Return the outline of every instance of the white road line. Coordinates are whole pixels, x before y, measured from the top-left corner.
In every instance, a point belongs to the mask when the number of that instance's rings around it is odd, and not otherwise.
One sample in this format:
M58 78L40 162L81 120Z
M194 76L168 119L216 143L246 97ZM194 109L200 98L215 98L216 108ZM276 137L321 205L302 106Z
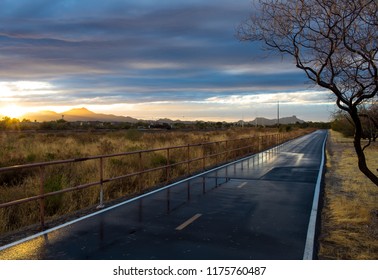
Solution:
M182 230L192 223L196 220L202 216L202 214L197 214L195 215L177 227L176 230Z
M243 183L237 186L238 189L239 187L239 189L243 187L247 184L247 182L243 182Z
M317 217L318 211L318 207L320 195L320 191L325 161L325 149L328 133L327 134L323 142L322 151L322 157L320 165L314 194L312 208L308 228L306 239L305 247L303 256L303 260L313 260L313 253L315 240L316 226Z

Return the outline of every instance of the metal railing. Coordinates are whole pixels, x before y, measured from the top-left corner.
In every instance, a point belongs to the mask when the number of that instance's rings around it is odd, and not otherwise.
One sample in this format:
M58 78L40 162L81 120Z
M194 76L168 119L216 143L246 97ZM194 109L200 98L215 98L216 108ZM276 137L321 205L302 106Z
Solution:
M98 196L99 202L98 208L104 207L104 190L106 190L106 184L128 178L135 177L139 193L154 186L152 185L143 188L143 176L150 173L160 171L164 174L159 183L167 182L176 179L180 176L187 176L196 172L200 172L208 168L259 152L282 143L290 139L287 134L278 133L268 135L256 136L245 138L176 146L151 149L104 155L92 156L88 157L28 164L0 168L0 175L9 172L15 172L28 169L37 169L39 180L39 194L32 196L10 201L4 202L0 204L0 209L23 204L34 201L38 201L39 205L39 219L42 230L45 226L45 202L46 198L60 194L82 190L95 186L99 187L99 192ZM56 191L46 192L45 185L46 168L53 166L60 165L75 164L90 161L97 161L98 180L61 189ZM106 176L104 166L105 160L120 157L133 157L137 157L137 164L134 164L134 170L128 173L115 176ZM151 166L144 161L148 154L154 154L157 153L164 154L163 158L165 162L158 166ZM178 167L182 169L176 175L171 171ZM175 161L173 158L174 152L176 155ZM177 154L181 156L177 160Z

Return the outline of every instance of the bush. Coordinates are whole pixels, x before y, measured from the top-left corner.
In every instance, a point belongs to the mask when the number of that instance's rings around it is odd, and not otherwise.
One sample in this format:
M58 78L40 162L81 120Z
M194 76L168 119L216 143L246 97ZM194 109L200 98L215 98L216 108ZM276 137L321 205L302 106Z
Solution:
M48 193L58 191L63 189L64 179L62 174L57 173L53 173L52 175L45 179L44 188L45 193ZM57 195L51 196L45 199L45 214L51 216L55 214L61 209L62 203L63 194L61 194Z
M99 149L100 154L104 155L107 154L111 154L115 151L115 147L112 142L106 139L105 139L101 141L98 146L98 151Z
M143 133L135 129L131 129L127 130L125 137L127 139L134 142L137 141L139 141L143 135Z
M347 117L342 117L344 118L339 118L334 120L331 124L332 131L333 130L342 133L344 137L352 137L354 134L354 126L345 118Z
M152 167L156 167L163 166L167 165L167 158L164 156L160 154L156 153L154 153L150 161Z

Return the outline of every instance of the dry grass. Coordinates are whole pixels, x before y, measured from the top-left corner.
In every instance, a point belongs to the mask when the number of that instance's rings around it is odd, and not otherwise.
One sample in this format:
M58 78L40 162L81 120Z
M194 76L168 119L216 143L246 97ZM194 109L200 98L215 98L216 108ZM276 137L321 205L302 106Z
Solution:
M337 132L331 131L327 146L327 169L325 183L324 206L322 214L322 223L319 250L319 259L352 259L356 260L367 259L378 259L378 188L359 171L353 145L352 139L343 137ZM375 170L378 166L378 146L375 142L371 147L367 148L367 157L369 165Z
M55 160L78 158L96 155L119 153L139 150L243 138L275 133L276 129L268 129L240 128L221 131L164 132L146 133L134 130L99 133L0 133L0 167ZM44 169L44 193L52 192L87 183L99 181L100 165L98 160L77 162L71 164L50 166ZM99 185L84 190L55 195L45 199L45 215L47 220L51 221L64 215L82 209L93 207L99 204ZM0 203L7 202L32 196L38 195L41 182L40 169L29 169L24 171L0 173ZM168 159L165 150L143 154L142 164L139 160L139 155L125 156L104 159L104 178L111 178L140 171L141 168L146 169L161 167L167 164ZM105 184L104 201L133 196L159 184L167 181L167 171L163 169L139 176L135 176ZM0 209L0 234L16 230L22 227L39 223L39 209L38 200L27 204ZM225 145L207 145L190 148L190 158L200 158L203 154L208 155L225 151ZM170 168L169 179L173 179L182 176L188 175L188 164L183 164ZM187 149L183 150L171 150L169 161L171 164L187 160ZM202 161L193 161L189 167L189 173L198 172L202 167ZM206 168L214 165L216 160L226 161L231 158L206 158ZM306 133L303 131L288 132L286 137L293 137ZM252 150L256 153L259 146L256 142L257 147ZM239 145L239 141L234 144Z

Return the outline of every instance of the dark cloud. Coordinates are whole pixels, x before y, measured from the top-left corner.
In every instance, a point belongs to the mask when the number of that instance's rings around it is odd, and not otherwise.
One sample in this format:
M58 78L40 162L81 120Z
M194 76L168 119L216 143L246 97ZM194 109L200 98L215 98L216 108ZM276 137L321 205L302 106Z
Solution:
M159 101L200 101L213 97L301 89L305 80L304 75L294 69L291 63L276 57L263 57L259 44L241 43L235 37L235 28L249 14L251 0L230 1L202 1L196 0L178 1L118 0L104 1L82 0L78 1L22 0L5 0L0 3L0 75L3 81L28 80L50 82L54 87L53 97L43 96L43 103L52 100L62 103L91 101L96 104L119 103L137 103ZM31 101L37 102L41 94L27 98Z

